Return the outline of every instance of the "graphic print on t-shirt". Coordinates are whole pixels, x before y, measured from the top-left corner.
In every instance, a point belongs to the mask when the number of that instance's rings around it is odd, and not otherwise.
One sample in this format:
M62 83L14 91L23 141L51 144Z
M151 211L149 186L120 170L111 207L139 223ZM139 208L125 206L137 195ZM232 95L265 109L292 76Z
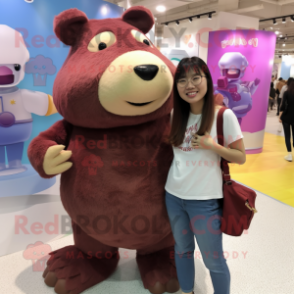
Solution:
M183 143L178 147L177 148L181 149L181 150L186 152L194 150L192 146L191 148L191 141L193 136L198 130L198 128L197 123L194 125L193 125L186 129L185 136Z

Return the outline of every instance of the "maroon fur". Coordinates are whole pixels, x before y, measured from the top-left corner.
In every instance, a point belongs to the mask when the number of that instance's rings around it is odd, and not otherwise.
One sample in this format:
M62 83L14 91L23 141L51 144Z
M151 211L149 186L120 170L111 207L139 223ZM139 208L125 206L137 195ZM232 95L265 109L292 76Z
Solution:
M43 178L51 178L44 173L43 166L44 155L50 146L66 143L67 136L70 136L68 150L72 150L73 154L69 161L73 162L73 166L61 176L60 192L63 205L73 221L75 245L55 252L48 263L49 270L54 272L59 279L66 279L66 288L74 293L78 293L106 279L115 269L117 262L114 257L109 260L89 259L85 258L66 260L66 253L73 251L79 253L116 251L119 247L137 250L137 260L144 286L148 288L158 282L164 284L173 278L177 279L174 262L170 257L174 242L164 200L165 194L164 187L173 155L171 146L164 142L170 131L170 114L172 107L172 96L155 112L140 116L119 116L106 111L99 102L98 91L100 78L111 62L124 53L138 50L147 51L161 58L174 76L175 70L173 64L156 49L136 41L129 32L136 27L145 34L153 25L153 15L145 7L135 7L124 13L122 19L88 20L84 14L76 9L65 11L55 18L54 25L56 34L63 42L72 46L68 56L54 83L53 96L56 107L65 120L57 122L48 130L39 134L29 145L28 155L32 165ZM116 35L117 43L105 50L93 54L87 50L87 45L93 37L103 31L111 31ZM111 228L105 231L107 224L103 219L109 220ZM97 222L98 216L103 217Z

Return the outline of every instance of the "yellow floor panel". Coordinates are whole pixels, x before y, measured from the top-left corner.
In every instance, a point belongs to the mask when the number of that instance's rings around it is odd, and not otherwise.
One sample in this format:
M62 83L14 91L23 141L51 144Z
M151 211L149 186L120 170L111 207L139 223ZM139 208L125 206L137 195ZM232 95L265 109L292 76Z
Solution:
M288 205L294 207L294 197L293 198L282 200L279 201L283 202Z
M276 199L290 206L294 207L294 162L287 162L284 158L287 153L284 137L279 136L268 133L265 133L263 153L257 154L247 155L247 160L244 165L230 164L231 175L233 179L246 185L258 191Z

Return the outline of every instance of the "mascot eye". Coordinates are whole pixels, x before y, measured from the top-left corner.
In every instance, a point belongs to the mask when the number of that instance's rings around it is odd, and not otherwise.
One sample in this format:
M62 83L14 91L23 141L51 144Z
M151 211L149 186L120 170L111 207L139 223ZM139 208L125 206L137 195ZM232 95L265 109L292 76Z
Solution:
M19 71L21 68L22 67L18 64L15 64L14 67L16 71Z
M145 44L153 48L151 41L143 34L140 32L136 30L132 30L131 32L133 36L137 41Z
M100 49L98 50L103 50L107 48L107 45L103 42L100 43L98 48Z
M108 31L97 34L95 37L93 37L88 46L88 50L91 52L98 52L106 49L113 45L116 41L116 37L112 32Z

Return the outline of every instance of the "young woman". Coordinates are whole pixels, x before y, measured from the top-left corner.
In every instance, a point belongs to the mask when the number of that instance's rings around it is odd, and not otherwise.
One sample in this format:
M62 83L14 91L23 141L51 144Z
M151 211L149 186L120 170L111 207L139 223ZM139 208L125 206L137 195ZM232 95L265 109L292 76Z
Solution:
M288 153L288 155L284 157L286 161L292 162L293 158L292 156L291 141L291 129L292 127L292 131L293 147L294 145L294 80L290 77L287 84L287 89L284 93L282 103L280 110L281 114L280 115L280 121L283 125L284 132L285 136L285 140Z
M220 229L220 218L222 214L222 173L220 167L221 156L232 163L244 164L246 160L242 133L237 118L230 109L224 111L224 125L225 147L218 145L217 140L216 123L217 113L221 106L215 106L213 91L213 82L207 66L204 61L197 57L183 59L179 64L175 75L174 94L174 107L171 133L169 138L174 150L174 159L170 168L165 188L166 192L165 202L175 241L175 260L179 282L183 293L192 293L194 286L195 271L194 266L195 235L205 266L209 269L212 281L216 294L230 294L230 273L223 255L222 236Z

